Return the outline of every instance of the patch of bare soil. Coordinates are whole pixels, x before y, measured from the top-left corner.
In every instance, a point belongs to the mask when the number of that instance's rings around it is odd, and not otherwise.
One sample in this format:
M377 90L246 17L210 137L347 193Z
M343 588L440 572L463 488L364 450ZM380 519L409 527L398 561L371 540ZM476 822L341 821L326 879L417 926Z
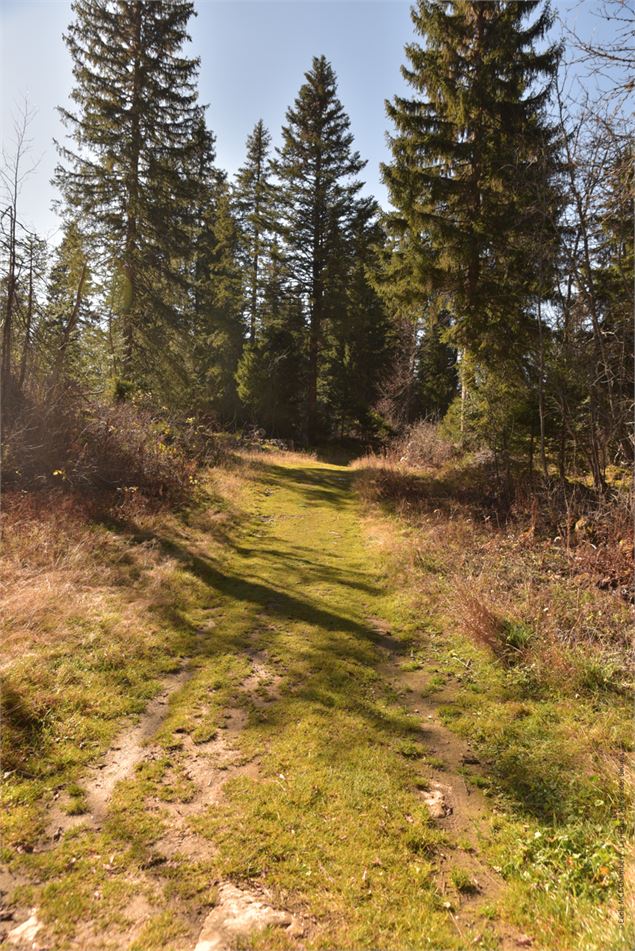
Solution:
M229 951L236 946L236 940L270 926L283 928L294 938L301 938L304 933L304 928L297 918L288 912L275 909L264 900L264 893L260 897L241 889L230 883L223 883L218 890L218 902L205 920L194 951Z
M147 800L147 806L168 815L164 832L154 845L152 858L135 879L136 898L122 909L123 928L109 929L108 937L94 933L87 921L70 947L87 951L105 948L126 948L138 938L145 924L157 909L152 899L160 888L164 871L180 861L201 862L214 858L215 845L193 831L192 819L211 804L221 800L225 783L239 774L257 779L258 759L245 759L238 746L237 740L247 721L247 705L259 708L276 700L279 678L271 674L263 652L250 651L251 671L240 686L235 704L224 712L216 735L208 741L196 744L188 734L181 735L175 766L194 789L187 801L169 802ZM58 802L52 809L48 825L52 848L68 829L81 822L97 830L108 813L109 805L117 783L132 776L140 763L164 756L164 752L151 742L167 715L169 695L186 682L190 672L183 670L169 679L160 695L149 704L138 725L121 734L99 764L89 770L84 783L89 812L80 816L68 816ZM231 883L210 881L210 890L216 885L217 898L206 919L204 910L192 916L190 937L184 937L182 947L190 951L195 940L197 951L229 949L238 937L268 926L284 927L291 934L299 936L303 930L298 920L286 912L272 908L264 892L257 895L238 888ZM35 908L18 911L4 935L13 951L35 951L49 946L41 937L42 928Z
M51 810L47 826L48 836L54 840L60 839L67 829L80 824L90 824L97 827L104 817L114 790L118 782L132 774L139 763L147 756L149 740L155 735L168 713L168 703L170 695L183 686L190 676L189 668L184 668L164 680L162 692L148 704L137 726L122 732L99 763L89 769L83 782L88 810L85 814L73 816L64 811L63 804L56 803Z
M224 786L229 779L241 775L256 779L258 774L258 761L254 758L245 760L236 742L247 721L247 712L242 704L228 708L224 713L216 736L203 743L196 743L187 735L183 735L179 761L185 779L194 784L195 792L186 802L161 803L161 809L169 811L172 821L166 823L166 830L157 844L158 851L167 857L185 853L189 858L208 859L214 852L214 844L192 832L190 820L208 806L221 800ZM238 699L247 700L255 707L259 707L268 701L259 693L262 684L269 684L268 702L274 698L277 681L268 671L262 652L250 652L252 669L241 685Z
M6 935L6 941L15 947L35 947L38 933L42 927L37 916L37 912L34 908L30 915L21 923L11 928Z

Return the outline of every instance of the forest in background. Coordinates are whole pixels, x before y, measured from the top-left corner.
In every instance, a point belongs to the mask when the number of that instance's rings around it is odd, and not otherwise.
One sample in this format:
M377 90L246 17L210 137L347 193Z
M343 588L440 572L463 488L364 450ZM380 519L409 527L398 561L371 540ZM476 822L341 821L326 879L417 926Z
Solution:
M149 455L196 443L212 431L252 429L305 446L348 437L377 448L420 419L441 423L443 437L464 449L489 451L508 489L519 471L561 481L589 475L600 496L617 469L632 462L633 301L632 126L628 117L631 20L624 0L609 0L605 11L616 27L614 45L597 50L570 36L571 51L552 41L553 15L543 3L418 2L412 12L414 35L402 69L412 94L386 101L392 159L382 169L392 205L387 212L361 193L364 159L356 152L333 66L316 56L286 117L280 147L272 150L270 133L259 121L247 141L244 164L232 180L215 162L215 139L197 92L198 61L184 53L194 3L76 1L65 41L73 63L74 82L55 179L64 237L54 249L20 221L20 190L28 186L30 106L16 120L14 151L5 156L2 225L2 407L4 484L33 480L123 484L129 463L116 470L114 444L157 434ZM566 96L565 54L573 51L598 72L618 66L616 85L605 95Z

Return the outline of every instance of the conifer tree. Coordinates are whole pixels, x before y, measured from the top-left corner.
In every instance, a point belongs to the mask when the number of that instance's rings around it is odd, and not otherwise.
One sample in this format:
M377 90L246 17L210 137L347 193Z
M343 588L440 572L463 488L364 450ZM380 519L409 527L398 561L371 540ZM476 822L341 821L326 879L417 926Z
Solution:
M358 194L362 184L357 177L365 164L352 148L353 142L349 120L338 97L335 73L325 57L315 57L293 106L287 112L282 147L278 150L274 168L279 181L280 228L293 277L304 299L308 322L306 435L310 443L316 438L318 423L318 387L322 341L325 323L332 314L333 284L327 284L327 273L337 265L337 256L360 200Z
M268 234L271 228L271 207L272 187L269 177L269 156L271 137L262 120L258 120L246 143L246 161L237 174L235 183L236 205L240 231L240 251L245 273L245 293L248 311L249 339L253 345L256 339L262 295L262 272L266 251Z
M219 197L225 186L225 175L215 166L215 142L214 137L201 115L194 137L195 144L191 173L196 182L195 197L192 208L190 278L190 290L191 296L187 324L190 362L188 367L193 401L201 408L205 407L213 396L209 391L208 371L211 361L210 344L215 312L212 272L216 259L216 219Z
M442 296L453 316L452 340L465 351L464 366L483 360L491 364L521 356L536 325L529 311L538 284L545 281L527 253L527 237L545 228L545 214L553 220L557 203L555 138L544 112L557 67L560 50L552 45L538 52L536 45L545 37L553 18L545 5L531 24L525 22L541 3L478 2L474 0L418 0L411 13L415 29L426 44L409 43L405 49L410 64L401 71L415 93L412 98L398 96L386 106L396 130L390 141L394 160L382 170L396 211L391 224L397 231L408 231L418 246L421 289Z
M296 439L301 437L304 424L302 403L306 387L306 356L304 344L304 318L300 294L292 280L288 263L282 253L278 242L274 237L263 269L262 286L261 325L257 341L246 345L236 372L238 394L251 422L263 427L272 436Z
M243 281L239 255L239 241L238 226L233 212L231 193L225 175L218 178L215 190L213 220L210 236L211 256L208 267L208 310L205 316L205 331L203 337L205 352L203 362L208 405L224 423L234 421L238 408L235 380L235 373L241 354L245 337Z
M417 351L416 369L417 381L416 409L419 416L439 420L443 418L457 394L458 388L457 357L456 349L445 340L448 327L448 313L443 311L438 315L430 315L422 331Z
M363 203L351 222L350 231L338 257L339 284L334 282L337 295L325 335L324 370L321 383L322 399L327 408L333 432L341 436L368 436L373 434L374 425L372 410L378 398L380 384L388 369L391 352L391 329L386 309L373 283L385 235L377 219L378 206ZM335 279L329 275L329 284Z
M37 341L43 320L45 289L49 266L50 250L46 241L31 232L25 238L23 252L23 264L24 272L16 287L16 297L17 313L21 320L19 339L18 391L23 393L27 385L41 367L38 364Z
M119 297L116 309L123 341L123 373L138 382L148 371L147 349L161 346L165 332L178 332L184 283L183 250L187 243L192 186L187 169L200 116L196 87L198 61L182 54L193 5L189 0L74 0L75 19L65 37L73 62L72 108L60 110L72 142L58 147L62 161L55 174L70 216L81 218L82 227L104 256Z
M62 383L70 374L77 375L77 358L78 344L82 329L95 320L91 302L91 276L88 257L77 222L71 221L66 224L63 238L56 252L49 276L46 325L45 332L51 368L55 385Z

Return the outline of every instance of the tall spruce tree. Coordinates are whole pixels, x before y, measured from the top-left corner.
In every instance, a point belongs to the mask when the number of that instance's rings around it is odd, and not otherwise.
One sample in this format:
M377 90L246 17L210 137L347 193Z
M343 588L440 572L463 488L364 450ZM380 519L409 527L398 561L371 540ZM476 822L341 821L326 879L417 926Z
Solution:
M269 157L271 137L262 120L258 120L246 142L246 161L237 173L235 185L235 200L240 232L240 251L245 273L245 290L248 312L249 337L252 345L255 341L260 317L259 312L262 302L263 285L262 274L266 251L268 234L271 229L271 209L272 185L269 176Z
M546 218L553 222L557 204L555 135L544 114L558 62L560 50L554 45L537 50L553 21L548 6L537 2L478 2L474 0L419 0L412 11L413 24L425 44L411 43L405 47L409 65L401 70L415 94L412 98L397 96L386 108L396 130L390 141L394 160L382 169L395 210L391 226L399 233L407 231L419 250L418 273L423 293L434 292L452 314L452 340L464 351L463 368L476 363L496 365L522 356L537 325L530 310L538 292L544 294L544 274L527 253L527 237L544 230ZM539 6L538 15L532 23L525 22Z
M449 315L445 311L437 315L430 315L421 332L417 350L416 367L417 384L415 403L417 416L438 420L443 418L457 394L458 387L457 358L456 349L445 340Z
M94 320L94 313L91 303L91 276L88 258L77 223L71 220L65 227L63 239L56 251L48 282L46 331L50 362L55 384L59 384L71 373L78 376L76 363L79 337L83 328Z
M215 282L212 275L217 263L217 215L220 198L226 191L225 175L216 167L215 138L201 116L195 135L195 146L191 172L196 182L195 200L192 209L190 304L187 325L190 343L189 356L190 395L195 406L202 412L217 404L219 395L211 385L210 369L216 358L213 345L217 314L215 296Z
M388 370L391 353L391 329L387 311L373 283L385 235L377 219L378 207L364 203L352 221L337 262L338 273L334 276L337 298L325 335L323 378L321 382L321 397L328 411L332 432L341 436L373 436L374 420L372 410L379 396L380 384Z
M207 328L204 338L206 353L204 360L208 405L225 424L234 422L239 409L235 381L235 372L241 356L245 336L243 279L239 253L239 236L237 222L233 212L231 190L224 175L219 178L215 191L213 226L210 234L209 289L209 310L206 315Z
M250 422L264 427L271 436L297 439L302 437L304 425L302 402L306 388L306 354L304 344L304 318L301 296L293 281L289 266L275 236L263 267L262 282L261 324L256 342L245 346L236 374L238 394Z
M60 110L72 142L58 146L62 161L55 175L71 216L80 219L82 228L102 253L117 294L116 313L123 342L123 374L133 382L143 381L152 362L151 353L163 347L166 333L178 334L186 273L182 257L188 244L192 183L187 173L201 111L197 103L196 80L199 60L183 55L193 3L188 0L75 0L72 6L75 18L65 37L73 62L74 87L71 93L73 107Z
M383 219L393 231L383 248L383 252L371 275L375 287L393 321L393 359L390 380L385 380L382 406L386 423L398 428L422 416L440 418L444 415L457 391L456 349L448 340L452 317L431 289L427 269L431 262L430 242L424 235L411 233L395 213Z
M338 256L360 200L357 196L363 184L357 177L365 164L352 148L353 142L349 120L338 97L335 73L325 56L315 57L293 106L287 110L282 146L277 152L274 168L279 181L279 219L281 232L293 277L304 298L308 321L306 435L309 442L315 440L318 430L318 388L320 369L320 355L325 322L333 315L335 307L333 272L338 266ZM331 284L326 280L331 271Z

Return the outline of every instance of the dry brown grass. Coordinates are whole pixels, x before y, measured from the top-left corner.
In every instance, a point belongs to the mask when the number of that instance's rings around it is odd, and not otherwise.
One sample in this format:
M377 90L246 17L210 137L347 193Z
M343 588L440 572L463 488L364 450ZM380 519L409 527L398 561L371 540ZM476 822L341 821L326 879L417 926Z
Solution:
M440 468L458 455L458 448L440 434L439 427L432 422L425 420L421 420L411 426L392 448L392 454L401 462L412 467Z
M87 399L75 392L65 391L63 397L47 399L46 394L41 394L23 406L18 416L7 421L2 435L2 464L4 485L23 488L39 488L57 486L71 490L83 489L93 492L116 490L130 494L139 493L147 498L178 504L189 498L199 469L219 462L223 454L219 439L205 424L193 418L170 418L165 413L131 402L103 402Z
M489 649L495 654L500 655L504 644L504 621L500 616L469 588L457 586L455 590L455 601L456 611L461 623L461 628L465 634L477 643Z
M33 651L38 652L91 636L107 616L111 627L122 632L146 627L150 608L156 611L174 599L169 583L179 562L160 545L159 538L178 538L184 533L183 523L165 502L149 499L138 491L82 492L66 487L38 490L8 490L3 493L0 523L3 544L0 553L0 599L2 603L3 633L2 668L6 668L16 658ZM212 539L223 545L234 515L227 501L237 496L244 484L244 469L249 459L225 457L224 464L208 471L205 477L210 495L219 502L197 506L195 524L189 526L188 546L199 534L207 547Z
M143 578L148 598L151 588L161 587L155 574L162 574L168 568L151 542L131 547L124 538L100 528L99 507L94 500L90 504L84 497L55 491L33 493L21 492L5 493L2 514L2 553L0 559L0 596L3 607L3 666L28 651L44 649L62 641L71 629L81 636L99 625L101 617L118 614L121 626L133 625L143 612L144 605L126 596L122 581Z
M317 459L317 453L311 451L289 450L270 450L265 447L261 447L241 448L239 445L237 449L234 453L234 460L239 464L259 463L266 461L267 457L273 455L279 463L282 458L286 464L305 464L309 461Z
M76 502L56 491L34 497L26 493L4 494L2 518L2 556L0 560L0 594L3 606L4 632L3 652L5 663L18 651L29 650L38 642L55 636L54 625L64 626L74 612L99 612L100 590L106 587L112 570L98 570L95 547L97 542Z
M631 618L627 588L605 578L625 577L626 564L630 565L632 549L625 539L627 499L618 504L603 503L602 518L590 518L578 526L577 538L549 537L537 530L529 506L508 519L496 518L490 507L472 502L478 486L475 481L455 492L463 471L460 464L440 471L414 470L394 459L370 456L357 461L359 492L366 501L380 503L404 522L409 531L392 554L406 583L450 625L506 663L532 663L541 677L553 683L568 683L572 688L596 662L621 682L630 678L629 637ZM594 527L592 536L586 525L603 525L604 535ZM622 563L613 558L616 547L622 553ZM468 479L476 479L472 469Z

